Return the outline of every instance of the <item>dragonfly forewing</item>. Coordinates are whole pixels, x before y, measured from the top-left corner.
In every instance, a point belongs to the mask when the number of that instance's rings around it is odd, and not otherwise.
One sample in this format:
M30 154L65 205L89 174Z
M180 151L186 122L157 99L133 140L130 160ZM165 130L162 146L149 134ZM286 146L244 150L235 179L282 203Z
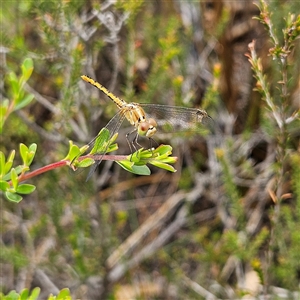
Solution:
M151 104L139 104L144 110L149 117L155 118L159 128L158 131L161 129L164 131L174 132L179 131L197 131L201 125L201 123L206 125L212 123L212 118L207 114L205 110L193 108L181 107L167 105Z
M114 136L114 134L118 132L125 118L125 113L127 112L123 110L120 110L109 122L105 127L109 132L110 133L108 141L109 140ZM88 175L86 180L88 181L96 169L100 164L101 163L109 145L108 143L104 149L102 149L101 153L94 153L94 155L103 155L95 161L95 162L91 167ZM87 151L91 151L94 147L97 140L98 134L89 144L89 150ZM100 144L99 147L97 148L100 148Z

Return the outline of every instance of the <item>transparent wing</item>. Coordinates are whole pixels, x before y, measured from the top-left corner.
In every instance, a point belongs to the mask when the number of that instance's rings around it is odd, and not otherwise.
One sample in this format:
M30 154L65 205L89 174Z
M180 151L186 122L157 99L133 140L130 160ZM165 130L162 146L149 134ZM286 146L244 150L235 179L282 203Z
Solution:
M112 138L115 133L117 133L125 118L125 110L120 110L109 122L105 127L110 133L109 140ZM102 155L91 167L88 175L86 180L87 182L96 169L100 164L101 163L107 149L108 145L107 145L106 149L101 153L97 153L101 155ZM87 152L91 150L94 146L97 139L98 135L88 144L89 146Z
M214 123L213 122L212 118L207 114L205 110L193 108L181 107L165 105L153 104L139 104L144 110L148 118L150 117L154 118L157 123L159 128L161 128L165 131L193 131L199 129L200 124L202 123L206 125Z

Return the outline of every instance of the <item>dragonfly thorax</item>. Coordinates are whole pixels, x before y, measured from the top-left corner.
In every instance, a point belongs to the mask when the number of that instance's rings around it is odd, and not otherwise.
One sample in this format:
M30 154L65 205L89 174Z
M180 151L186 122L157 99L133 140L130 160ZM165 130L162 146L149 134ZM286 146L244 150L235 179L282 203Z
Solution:
M132 125L136 127L137 127L139 123L144 122L146 119L144 110L138 105L134 103L130 103L123 106L122 106L121 110L123 110L126 118L130 123Z

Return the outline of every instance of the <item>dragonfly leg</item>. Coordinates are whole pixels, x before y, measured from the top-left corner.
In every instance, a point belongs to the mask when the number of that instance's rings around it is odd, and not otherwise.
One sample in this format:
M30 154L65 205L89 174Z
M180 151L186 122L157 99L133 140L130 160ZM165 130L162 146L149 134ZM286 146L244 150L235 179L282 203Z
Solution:
M142 145L139 144L138 141L139 134L137 133L133 140L133 145L134 143L141 148L143 148Z
M137 140L138 134L136 129L135 129L130 132L126 134L126 139L130 149L131 153L131 158L132 156L134 151L137 151L137 149L135 145L134 144L135 141ZM133 140L131 141L129 140L129 136L132 134L134 133L136 134Z
M149 139L150 149L154 148L153 147L153 141L158 147L159 145L159 144L156 140L151 137Z

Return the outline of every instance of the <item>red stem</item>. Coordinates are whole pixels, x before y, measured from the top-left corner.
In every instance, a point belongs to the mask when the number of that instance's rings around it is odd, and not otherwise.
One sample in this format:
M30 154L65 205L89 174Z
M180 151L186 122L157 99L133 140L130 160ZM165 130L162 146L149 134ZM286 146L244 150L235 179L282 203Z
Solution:
M63 160L62 161L56 162L45 166L31 172L30 172L20 175L19 180L19 182L24 181L31 178L46 172L60 167L63 166L67 165L69 162L70 161Z
M67 160L62 160L45 166L31 172L26 173L20 175L18 181L21 182L46 172L63 166L69 165L71 163ZM95 160L111 160L115 161L126 160L128 156L116 155L86 155L81 157L77 160L81 161L85 158L92 158Z

